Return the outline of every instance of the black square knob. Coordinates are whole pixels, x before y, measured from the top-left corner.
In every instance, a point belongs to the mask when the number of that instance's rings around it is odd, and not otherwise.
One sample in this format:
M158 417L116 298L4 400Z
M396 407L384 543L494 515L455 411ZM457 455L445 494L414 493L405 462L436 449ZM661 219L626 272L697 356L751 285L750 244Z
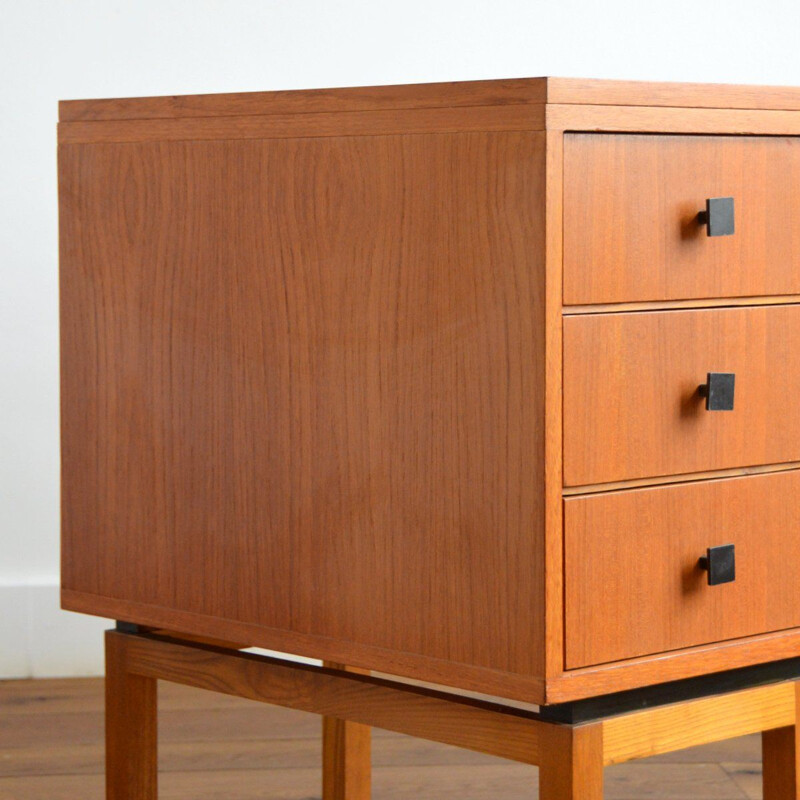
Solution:
M734 197L718 197L706 199L706 213L701 212L700 217L701 221L707 225L707 236L711 237L733 235L735 230L734 219Z
M708 571L708 585L718 585L735 581L735 547L732 543L708 548L705 556L700 558L698 564L703 569Z
M707 373L707 383L698 387L699 394L706 399L706 410L713 411L732 411L734 407L735 373Z

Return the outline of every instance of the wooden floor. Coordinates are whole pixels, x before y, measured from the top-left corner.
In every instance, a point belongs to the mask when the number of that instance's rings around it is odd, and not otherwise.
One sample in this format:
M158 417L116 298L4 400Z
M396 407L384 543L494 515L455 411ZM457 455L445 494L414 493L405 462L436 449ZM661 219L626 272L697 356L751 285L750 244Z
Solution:
M320 797L320 719L315 716L163 683L160 688L160 738L161 797L165 800L304 800ZM0 681L0 800L100 800L102 796L102 680ZM536 798L536 769L399 735L374 732L374 799L511 800ZM745 738L606 769L606 797L610 800L643 800L650 797L683 800L760 798L760 738Z

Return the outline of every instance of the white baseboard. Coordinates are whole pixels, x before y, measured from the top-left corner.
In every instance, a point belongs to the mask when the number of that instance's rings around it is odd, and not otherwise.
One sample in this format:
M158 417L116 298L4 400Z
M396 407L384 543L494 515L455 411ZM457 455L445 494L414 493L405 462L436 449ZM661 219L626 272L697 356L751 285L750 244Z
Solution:
M58 583L43 583L0 584L0 679L94 676L103 674L103 632L114 624L108 620L61 610Z
M60 610L59 585L54 583L0 584L0 679L67 677L85 677L102 675L104 671L103 632L115 624L111 620ZM322 663L315 660L255 648L250 651L313 664Z

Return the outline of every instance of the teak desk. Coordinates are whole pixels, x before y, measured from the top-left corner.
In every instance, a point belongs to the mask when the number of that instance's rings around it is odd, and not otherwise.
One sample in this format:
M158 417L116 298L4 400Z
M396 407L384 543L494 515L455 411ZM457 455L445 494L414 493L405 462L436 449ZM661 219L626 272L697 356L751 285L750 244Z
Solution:
M416 86L64 102L59 129L61 264L64 608L124 620L108 638L110 799L155 798L155 679L163 678L312 710L326 716L326 798L360 799L368 795L368 725L381 726L539 764L543 800L601 798L603 764L753 731L764 731L765 798L798 800L795 680L800 674L800 232L800 89L529 79ZM327 661L318 668L240 653L251 645Z

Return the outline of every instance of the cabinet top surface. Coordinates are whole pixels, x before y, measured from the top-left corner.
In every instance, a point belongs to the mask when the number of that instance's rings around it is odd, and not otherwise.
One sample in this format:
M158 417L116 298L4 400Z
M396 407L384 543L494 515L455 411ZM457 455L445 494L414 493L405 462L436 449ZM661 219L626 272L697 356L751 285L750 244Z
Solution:
M436 108L552 104L782 110L800 110L800 87L650 82L567 78L522 78L500 80L261 92L61 101L59 105L60 120L64 122L226 116L268 115Z

